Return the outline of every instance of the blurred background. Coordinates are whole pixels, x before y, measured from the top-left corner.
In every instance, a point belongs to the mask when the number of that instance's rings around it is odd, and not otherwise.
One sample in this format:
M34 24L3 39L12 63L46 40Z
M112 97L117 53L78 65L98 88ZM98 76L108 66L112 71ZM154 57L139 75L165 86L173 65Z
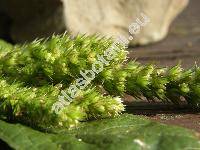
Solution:
M129 36L129 25L135 21L139 17L141 12L145 13L151 20L151 23L144 27L138 35L134 37L130 44L130 59L134 59L136 58L143 63L155 62L159 65L170 66L175 64L180 61L181 61L184 67L189 67L194 64L195 60L198 65L200 58L200 53L199 49L200 45L200 0L153 0L155 1L144 0L75 0L0 0L0 38L8 41L12 43L22 43L36 39L34 38L48 37L55 33L58 34L67 31L74 35L78 33L89 34L97 33L102 35L115 36L121 35L125 36Z

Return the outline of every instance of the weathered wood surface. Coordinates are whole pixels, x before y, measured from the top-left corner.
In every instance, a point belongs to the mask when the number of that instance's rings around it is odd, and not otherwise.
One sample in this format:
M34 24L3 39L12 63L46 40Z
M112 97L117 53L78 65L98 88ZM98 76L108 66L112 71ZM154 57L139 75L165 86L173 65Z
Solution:
M155 103L135 102L137 103L130 104L126 106L126 111L132 113L140 115L148 115L163 114L185 114L190 113L195 114L200 113L200 111L199 109L195 109L190 106L186 104L178 105L171 104Z

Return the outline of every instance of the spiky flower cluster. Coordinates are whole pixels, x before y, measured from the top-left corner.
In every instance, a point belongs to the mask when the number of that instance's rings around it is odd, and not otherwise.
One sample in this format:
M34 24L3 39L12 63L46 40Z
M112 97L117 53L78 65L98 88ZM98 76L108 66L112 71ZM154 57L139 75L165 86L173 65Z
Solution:
M78 77L80 70L86 70L91 68L92 63L96 61L101 54L113 43L112 39L101 38L96 36L79 36L72 38L69 35L65 34L60 36L53 36L47 40L37 40L22 46L20 45L13 46L2 42L0 49L0 73L2 77L0 79L0 117L18 121L41 127L46 126L60 126L71 127L75 125L79 122L94 118L114 117L120 113L125 109L119 97L106 96L101 94L96 86L100 85L112 95L121 96L126 93L136 97L144 96L150 100L159 99L165 101L170 101L176 104L180 104L182 96L186 99L188 103L199 109L200 101L200 69L197 67L184 71L179 65L172 68L157 68L153 65L143 66L136 62L130 62L124 66L123 62L127 59L127 53L123 46L119 45L120 49L119 53L115 57L94 80L90 88L80 91L74 100L58 114L52 113L52 106L57 100L61 90L67 89L72 82Z
M145 97L149 100L163 100L161 101L171 102L175 104L180 104L184 98L187 102L187 103L198 109L200 108L200 68L196 66L188 70L184 70L178 65L171 68L158 68L152 64L144 66L136 62L132 61L117 70L111 68L106 70L103 79L103 86L105 90L107 90L110 94L117 95L122 95L126 93L140 99L141 95Z
M63 109L59 114L52 113L52 106L57 101L61 89L63 90L69 86L74 80L81 70L89 68L92 63L97 59L97 55L101 54L112 44L112 40L98 37L96 36L78 36L72 39L69 35L65 34L61 36L54 36L47 40L37 40L29 44L23 45L24 46L17 45L13 47L6 43L2 43L2 47L0 53L3 57L0 58L0 72L2 76L0 80L2 85L0 87L2 90L0 94L0 111L3 117L13 120L17 120L22 122L39 126L44 126L59 125L69 127L76 125L80 121L84 121L89 119L111 117L118 115L125 109L119 97L104 96L94 87L80 91L77 96L71 104ZM109 65L114 66L123 62L126 58L126 51L122 48L121 50ZM62 85L63 87L58 89L58 85Z
M88 89L80 92L73 102L62 110L59 115L51 111L52 105L57 101L58 95L62 86L59 84L55 86L48 86L48 85L40 87L29 87L31 88L24 87L22 83L17 82L9 83L8 79L0 78L0 90L1 88L0 97L0 114L8 119L8 120L13 121L13 120L22 122L32 126L41 127L60 126L71 127L75 125L80 121L84 121L90 119L99 118L112 117L117 115L125 109L118 97L104 96L97 91L93 88Z
M44 85L48 83L56 84L62 82L66 86L73 82L74 79L79 75L81 70L85 70L90 69L93 63L98 59L98 55L102 55L111 45L113 43L111 39L102 38L95 35L93 36L78 36L73 38L66 34L59 36L53 36L47 40L36 40L29 44L22 45L17 45L4 57L0 58L0 73L10 77L16 78L21 81L25 82L32 85ZM115 67L117 65L122 63L126 58L126 53L127 53L124 49L120 48L121 51L118 51L117 56L110 62L109 66Z

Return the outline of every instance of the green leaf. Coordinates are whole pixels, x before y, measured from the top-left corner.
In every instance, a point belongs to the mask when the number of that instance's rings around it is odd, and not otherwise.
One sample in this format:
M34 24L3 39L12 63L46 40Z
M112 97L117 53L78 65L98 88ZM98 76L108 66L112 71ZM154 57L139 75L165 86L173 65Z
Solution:
M16 125L7 123L3 121L0 121L0 138L4 141L11 147L15 149L46 149L50 150L65 149L70 149L80 150L89 149L96 150L94 149L113 150L142 150L167 150L200 149L200 141L198 135L194 132L180 127L170 126L150 121L142 117L130 115L125 114L119 117L110 119L106 119L84 123L76 129L71 130L61 129L54 129L52 133L43 133L26 127L19 124Z
M90 144L88 144L84 142L79 141L74 135L54 134L44 133L32 129L19 124L10 124L0 120L0 139L7 143L11 148L15 149L26 150L26 149L33 150L46 150L46 149L50 150L73 149L92 149L96 148L96 147Z

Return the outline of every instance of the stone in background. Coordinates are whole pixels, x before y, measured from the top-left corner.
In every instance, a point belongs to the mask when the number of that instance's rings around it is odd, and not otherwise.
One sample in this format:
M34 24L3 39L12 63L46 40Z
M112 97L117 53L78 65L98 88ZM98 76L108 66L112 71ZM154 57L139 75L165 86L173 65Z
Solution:
M129 37L128 30L129 32L128 26L133 22L139 17L141 12L143 12L151 19L151 23L144 27L138 35L132 40L131 45L135 44L144 45L149 43L156 42L161 40L165 37L168 32L169 26L174 19L185 7L188 3L188 0L127 0L63 0L65 8L66 23L69 30L73 33L87 33L91 34L94 33L100 33L106 35L123 35Z
M184 9L188 2L188 0L156 0L152 1L148 0L0 0L0 9L12 19L12 23L10 29L10 33L11 39L15 42L21 42L30 41L36 38L49 36L55 33L60 33L66 30L71 32L75 35L78 33L86 33L88 34L99 33L104 35L113 36L121 35L129 37L128 28L131 23L135 21L142 11L151 18L151 23L144 27L138 35L132 40L131 45L143 45L162 40L167 34L169 26L175 17Z

